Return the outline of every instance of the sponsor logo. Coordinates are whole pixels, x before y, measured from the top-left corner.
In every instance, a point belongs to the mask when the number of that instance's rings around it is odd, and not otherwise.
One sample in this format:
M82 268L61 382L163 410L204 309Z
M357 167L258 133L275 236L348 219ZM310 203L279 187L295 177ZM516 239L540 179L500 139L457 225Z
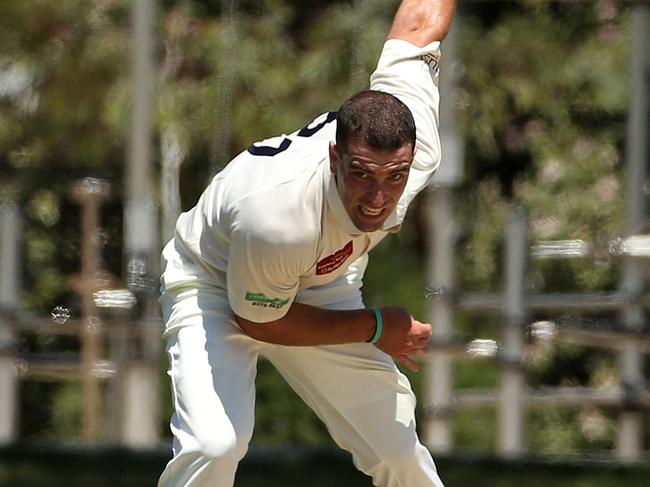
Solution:
M317 264L316 274L321 275L330 273L340 267L353 252L353 242L349 241L343 248L328 256L320 260Z
M289 302L289 298L283 300L279 298L271 298L262 293L255 293L247 291L244 298L248 301L251 301L253 306L266 307L277 308L281 308Z

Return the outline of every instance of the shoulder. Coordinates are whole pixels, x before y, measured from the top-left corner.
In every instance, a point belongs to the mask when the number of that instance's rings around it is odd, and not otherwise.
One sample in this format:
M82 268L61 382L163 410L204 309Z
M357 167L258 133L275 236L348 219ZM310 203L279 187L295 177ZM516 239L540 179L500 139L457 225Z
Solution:
M250 241L270 247L281 248L285 250L310 248L318 241L322 216L323 198L323 190L316 179L320 179L315 174L279 183L256 188L231 204L231 233L235 237L243 236Z
M399 39L388 39L384 43L377 66L377 71L386 71L391 74L401 77L408 77L408 69L417 69L418 73L421 77L421 71L429 71L428 75L437 75L439 70L439 61L441 54L441 43L436 41L424 46L417 46L405 40Z

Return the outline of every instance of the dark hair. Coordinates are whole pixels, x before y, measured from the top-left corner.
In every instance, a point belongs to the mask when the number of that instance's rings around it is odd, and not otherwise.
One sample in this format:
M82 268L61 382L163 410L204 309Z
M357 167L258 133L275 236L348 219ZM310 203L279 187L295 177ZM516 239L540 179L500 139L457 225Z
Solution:
M336 143L340 150L347 150L347 144L350 139L361 140L370 147L377 150L395 150L410 141L415 146L415 123L412 115L408 107L393 95L381 91L366 90L358 93L350 98L342 105L337 114Z

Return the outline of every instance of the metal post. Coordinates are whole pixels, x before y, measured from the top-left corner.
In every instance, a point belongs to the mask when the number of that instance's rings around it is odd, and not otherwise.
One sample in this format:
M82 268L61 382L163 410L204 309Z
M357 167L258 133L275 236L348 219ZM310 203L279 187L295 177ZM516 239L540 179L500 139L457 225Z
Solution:
M137 271L142 275L151 271L148 265L154 250L157 252L158 241L157 237L156 206L153 198L151 173L152 105L154 79L153 48L153 0L138 0L132 4L133 12L132 33L134 40L134 49L132 65L133 77L133 96L132 123L126 179L127 199L125 203L125 246L129 265L138 260Z
M234 93L236 86L236 74L235 67L238 62L238 47L239 25L238 0L224 0L222 10L222 19L224 19L222 38L223 44L220 55L220 74L218 79L219 87L216 103L215 112L219 116L215 123L215 135L211 149L211 159L209 179L224 167L231 157L233 108Z
M19 306L20 272L20 252L21 224L19 212L15 205L1 205L0 210L0 371L0 444L8 443L16 439L16 430L17 400L18 385L16 369L16 362L12 352L15 337L8 321L3 318L2 311L17 310Z
M506 323L503 329L502 376L498 415L499 419L497 445L498 454L508 457L517 457L523 453L523 415L524 375L523 368L524 320L525 315L524 302L524 292L527 254L527 232L525 215L519 209L509 221L506 229L505 254L505 295L504 312Z
M353 44L350 63L351 67L350 74L350 85L353 91L360 91L368 88L368 76L364 69L363 54L366 44L362 41L367 31L367 26L369 22L370 4L370 0L355 0L353 6L355 15L357 19L355 26L354 39L358 41Z
M153 47L153 0L137 0L133 5L132 33L134 50L132 58L133 93L131 129L126 185L128 201L125 210L127 247L129 251L148 251L156 242L154 237L155 233L151 179L151 163L152 103L154 82Z
M184 153L178 132L176 128L172 126L164 131L161 137L162 173L162 208L163 212L162 231L162 243L164 244L173 237L175 229L176 221L181 212L180 183L180 168L184 157Z
M627 158L628 205L627 218L627 234L634 234L646 219L646 209L644 191L647 175L648 151L648 73L647 48L650 42L650 5L644 2L639 2L633 7L632 22L631 99L628 121L628 135L626 148ZM643 436L643 415L633 409L624 410L619 417L619 422L616 454L621 460L628 461L638 460L641 456ZM633 339L629 339L620 355L620 374L623 385L633 399L637 392L644 388L643 365L642 355L637 342ZM640 265L637 258L626 256L622 284L623 290L639 297L644 289L644 267ZM644 325L644 317L643 306L639 303L631 303L626 305L622 312L622 317L629 330L637 330Z
M162 218L161 241L163 245L173 236L177 219L181 211L180 182L180 168L185 157L185 145L181 136L180 121L173 119L162 129L160 140L161 162L161 198ZM161 70L162 86L171 85L177 80L183 56L180 36L176 34L168 36L165 40L165 56ZM175 97L172 92L161 101L162 106L171 106L174 113ZM164 89L163 94L168 90ZM187 24L182 26L187 28Z
M438 286L444 290L451 290L456 286L453 273L454 265L454 246L456 238L456 227L453 209L453 187L459 183L462 177L463 156L462 151L462 141L456 127L454 96L456 57L456 50L460 20L456 16L449 34L445 40L441 62L440 89L441 93L440 112L440 128L443 159L441 168L434 178L430 195L430 212L432 249L430 279L434 286ZM452 355L433 351L430 355L426 368L428 386L425 390L425 401L428 410L425 417L423 441L435 453L449 452L453 446L450 417L453 397ZM454 306L449 293L442 293L437 299L433 300L429 311L433 341L443 343L449 342L453 339Z
M132 127L127 174L127 200L125 204L125 245L127 276L130 289L140 297L145 320L160 315L155 284L158 280L159 246L157 213L152 184L152 125L155 78L154 55L154 32L155 0L139 0L132 3L132 33L134 50L132 59L133 91ZM125 443L140 446L152 443L148 431L157 431L160 408L156 396L145 392L151 387L157 390L159 379L156 363L160 352L161 339L159 329L142 324L142 351L148 366L146 374L138 374L142 383L140 388L125 387L123 403L132 407L123 409L120 436ZM133 372L127 369L123 379L128 383ZM145 438L141 442L132 438ZM137 396L130 397L131 392Z
M123 383L125 402L122 406L126 413L123 419L121 434L123 443L131 447L138 448L149 447L155 445L159 439L158 422L151 420L159 417L158 405L159 401L158 388L158 381L151 381L152 369L152 363L148 361L130 364L125 375ZM156 409L152 410L143 407L142 400L146 406L152 405Z
M430 352L426 370L429 387L425 391L425 399L430 414L426 415L423 441L431 451L441 453L450 451L453 446L450 418L453 396L452 356L438 351ZM452 203L452 189L448 187L438 187L431 195L431 207L434 232L433 237L432 275L433 282L444 289L452 289L454 284L453 271L453 245L455 237ZM444 293L430 306L430 321L432 325L432 340L441 343L450 342L453 336L453 305L449 295Z

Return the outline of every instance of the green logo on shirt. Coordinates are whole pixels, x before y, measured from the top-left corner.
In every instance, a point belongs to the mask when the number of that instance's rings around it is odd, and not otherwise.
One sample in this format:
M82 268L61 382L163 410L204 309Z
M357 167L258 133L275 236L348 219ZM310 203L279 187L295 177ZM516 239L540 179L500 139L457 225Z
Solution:
M283 300L278 298L268 298L265 294L261 293L254 293L247 291L245 295L245 299L252 302L253 306L280 308L287 304L289 302L289 298Z

